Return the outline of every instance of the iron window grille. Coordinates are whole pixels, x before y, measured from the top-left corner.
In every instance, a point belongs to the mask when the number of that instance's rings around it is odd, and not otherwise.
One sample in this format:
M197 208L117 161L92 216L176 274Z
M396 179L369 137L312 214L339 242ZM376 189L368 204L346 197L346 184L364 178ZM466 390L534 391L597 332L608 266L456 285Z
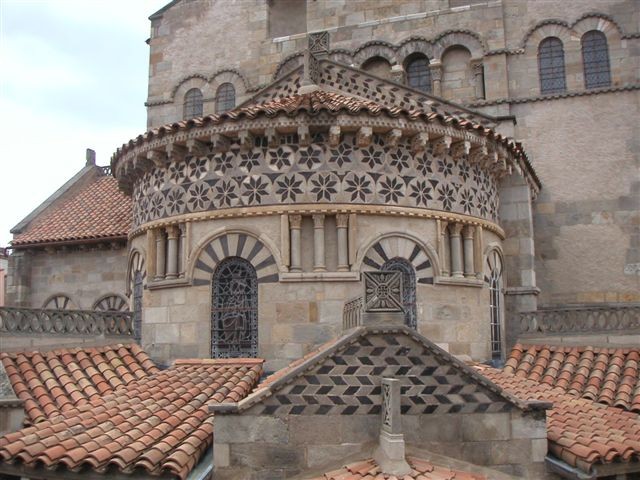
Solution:
M197 88L193 88L188 91L185 95L184 102L184 110L183 115L186 120L202 116L203 114L203 95L201 91Z
M540 89L542 94L553 93L557 93L566 91L565 65L563 45L560 39L554 37L550 37L545 39L540 43L538 51L539 74L540 80Z
M133 303L133 327L134 339L139 345L141 342L142 311L143 282L142 274L139 270L134 273Z
M491 348L492 358L498 360L502 358L503 351L502 346L502 266L501 261L497 253L493 252L492 268L490 272L489 282L490 304Z
M429 93L431 92L431 74L429 66L429 60L425 57L419 57L412 60L408 63L406 68L407 80L408 85L412 88Z
M414 268L405 258L396 257L386 261L381 268L382 271L402 272L402 298L403 308L405 315L405 324L409 327L415 330L417 329L416 289L416 274Z
M600 31L594 30L584 34L582 38L582 53L584 73L585 87L588 89L611 86L611 82L610 63L606 36Z
M235 107L235 90L234 86L230 83L224 83L217 89L216 100L216 113L222 113L231 109Z

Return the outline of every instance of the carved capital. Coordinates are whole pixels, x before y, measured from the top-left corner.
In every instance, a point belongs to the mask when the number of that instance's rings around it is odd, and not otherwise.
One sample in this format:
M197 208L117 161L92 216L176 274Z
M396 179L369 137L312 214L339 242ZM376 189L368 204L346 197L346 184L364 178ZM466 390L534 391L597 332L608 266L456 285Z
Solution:
M172 226L168 226L166 230L168 239L177 239L180 235L180 229L178 225L170 225Z
M298 214L291 214L288 217L290 229L301 229L302 215Z
M349 216L349 214L336 214L336 224L337 228L348 228Z
M429 66L432 80L435 81L441 81L442 75L442 66L441 62L431 62Z
M455 237L459 237L464 226L463 224L459 223L454 223L449 225L449 228L450 236Z
M325 215L323 214L313 214L312 217L315 229L324 228Z
M465 225L462 231L462 234L465 239L471 239L471 241L474 237L475 231L475 226L469 225Z

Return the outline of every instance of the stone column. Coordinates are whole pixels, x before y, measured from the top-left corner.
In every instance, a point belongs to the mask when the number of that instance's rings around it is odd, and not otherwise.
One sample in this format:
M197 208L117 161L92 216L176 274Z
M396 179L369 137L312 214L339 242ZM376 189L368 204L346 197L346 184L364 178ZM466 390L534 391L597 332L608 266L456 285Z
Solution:
M449 256L447 254L448 247L449 243L448 232L447 230L448 222L439 220L439 243L438 245L439 249L438 254L440 259L441 273L442 276L449 276L450 270Z
M379 439L379 445L374 454L374 458L382 473L399 477L403 477L411 472L411 468L406 461L405 456L405 444L402 429L401 406L401 387L400 380L391 378L382 378L381 382L382 398L382 410L381 427Z
M14 250L8 259L8 265L6 291L6 305L14 307L40 307L40 305L31 305L31 279L32 255L30 251L26 250Z
M179 269L179 278L184 278L185 274L186 254L186 233L187 225L183 223L180 228L179 252L179 256L178 260L179 264L178 271Z
M433 95L437 96L441 96L442 94L441 79L442 81L442 63L438 61L432 61L429 66L431 74L432 86L432 91Z
M165 276L166 245L165 233L163 228L156 229L156 274L154 280L158 281L160 280L164 280Z
M474 258L474 232L475 228L471 225L467 225L463 230L464 256L464 276L467 278L471 278L475 277Z
M462 224L457 223L449 226L451 261L451 275L454 277L461 278L463 277L463 273L461 236Z
M349 271L348 248L348 226L349 214L336 214L337 236L338 260L337 271Z
M314 225L314 263L313 270L317 272L326 271L325 260L325 235L324 226L325 214L315 214L312 216Z
M484 72L482 60L475 60L477 61L472 61L473 77L475 92L475 99L485 99L484 84Z
M180 233L179 226L173 225L167 228L167 256L166 275L166 279L176 279L178 276L178 241Z
M290 243L290 272L299 272L302 270L301 265L301 226L302 216L297 214L295 215L289 215Z

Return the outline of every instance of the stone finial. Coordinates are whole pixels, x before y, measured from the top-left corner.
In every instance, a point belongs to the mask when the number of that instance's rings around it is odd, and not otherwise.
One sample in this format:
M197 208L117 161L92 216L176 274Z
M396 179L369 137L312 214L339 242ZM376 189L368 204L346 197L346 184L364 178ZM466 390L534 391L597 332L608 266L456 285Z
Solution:
M86 152L86 166L95 166L96 164L96 152L93 150L87 147Z
M384 474L393 475L400 477L407 475L411 472L411 468L406 461L405 456L405 444L402 429L401 406L401 387L399 379L386 378L381 379L382 403L381 427L379 439L379 445L374 454L374 459Z

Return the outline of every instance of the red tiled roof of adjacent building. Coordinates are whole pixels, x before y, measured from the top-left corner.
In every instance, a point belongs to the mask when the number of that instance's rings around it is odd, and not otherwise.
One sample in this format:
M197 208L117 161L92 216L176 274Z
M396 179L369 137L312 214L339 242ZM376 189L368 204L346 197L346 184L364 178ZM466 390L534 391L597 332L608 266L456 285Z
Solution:
M613 406L640 413L640 348L616 348L571 347L539 345L527 346L518 344L512 350L504 368L504 372L554 387L558 387L572 395L607 405Z
M631 463L640 461L640 416L618 408L606 406L583 398L577 398L567 393L562 389L533 381L482 365L475 365L477 370L492 381L512 394L523 400L549 401L553 403L552 409L547 411L547 431L549 452L567 464L590 474L595 464Z
M35 423L72 410L77 407L109 394L133 382L144 378L159 371L143 350L136 344L89 348L59 349L47 352L38 352L0 353L0 358L16 396L23 402L27 423Z
M38 468L65 468L72 471L78 471L86 467L99 473L144 471L151 475L171 475L184 480L212 443L213 419L206 406L212 402L238 402L255 386L262 372L262 360L198 360L177 362L166 370L147 376L109 394L32 426L0 438L0 466L23 465L34 470L35 477Z
M401 477L397 477L393 475L382 473L380 468L373 459L369 459L350 464L340 469L326 473L320 476L309 480L487 480L486 475L474 474L437 466L428 461L409 456L407 460L412 470L409 474Z
M96 175L91 181L74 188L47 208L33 219L23 231L14 235L12 245L20 247L28 245L114 238L126 238L132 222L132 200L118 189L118 181L110 175Z

